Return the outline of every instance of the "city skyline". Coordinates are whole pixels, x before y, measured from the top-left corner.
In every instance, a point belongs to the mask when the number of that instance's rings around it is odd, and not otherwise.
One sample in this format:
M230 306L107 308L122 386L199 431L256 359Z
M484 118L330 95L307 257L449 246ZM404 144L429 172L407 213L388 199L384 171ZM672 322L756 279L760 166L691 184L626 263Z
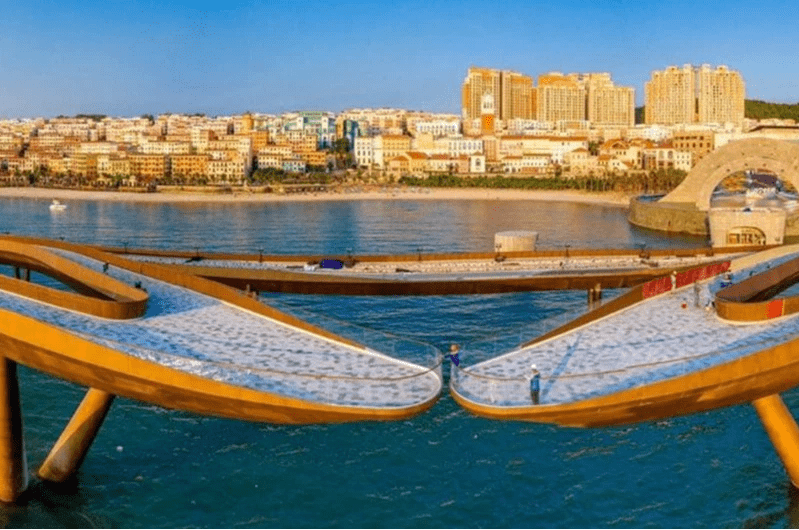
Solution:
M643 105L644 85L653 71L686 64L724 65L743 74L747 98L782 103L799 102L797 74L787 66L794 43L777 36L789 34L796 6L783 1L646 4L620 2L589 4L576 2L491 5L469 1L397 2L390 4L347 3L169 2L156 5L149 2L56 2L45 0L35 9L19 4L9 5L0 44L0 118L48 117L86 113L128 116L174 112L228 115L246 112L277 113L308 109L338 111L358 107L390 107L460 114L462 78L470 65L513 70L536 78L547 72L610 72L617 85L635 87L636 106Z

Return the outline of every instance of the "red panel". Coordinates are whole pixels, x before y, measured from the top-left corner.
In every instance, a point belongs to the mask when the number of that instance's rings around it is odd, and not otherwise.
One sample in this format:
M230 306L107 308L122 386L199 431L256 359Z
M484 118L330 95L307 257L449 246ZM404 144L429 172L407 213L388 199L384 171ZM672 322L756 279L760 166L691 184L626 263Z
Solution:
M784 299L772 300L774 301L769 302L767 309L767 318L769 319L781 317L783 315L784 305Z

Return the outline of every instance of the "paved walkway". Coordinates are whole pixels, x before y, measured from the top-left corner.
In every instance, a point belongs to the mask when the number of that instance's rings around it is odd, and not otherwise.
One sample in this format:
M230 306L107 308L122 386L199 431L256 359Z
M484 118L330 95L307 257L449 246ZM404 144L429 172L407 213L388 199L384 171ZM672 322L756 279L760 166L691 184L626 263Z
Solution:
M150 295L147 313L142 318L122 321L102 319L47 305L4 292L0 296L0 307L64 328L81 337L135 356L215 380L311 401L353 406L376 407L405 407L426 402L439 394L441 389L440 368L434 370L371 350L352 347L235 307L201 294L111 266L107 272L110 276L130 284L140 282ZM426 358L426 366L436 366L435 350L386 336L384 351L413 351L414 359ZM52 249L56 253L101 272L103 263L76 254Z
M128 259L157 263L241 269L290 271L361 278L386 279L409 281L450 280L468 278L524 278L534 276L559 274L615 272L645 270L655 267L662 268L681 268L719 260L725 256L678 257L674 256L658 257L645 263L637 256L602 257L514 258L499 262L493 259L471 260L413 261L387 263L373 262L356 263L353 267L336 270L304 267L303 263L287 263L206 259L195 261L177 258L129 255Z
M452 383L459 394L478 403L503 406L529 406L532 402L529 385L531 363L541 372L541 404L562 404L608 394L681 375L745 356L787 341L799 335L799 315L762 323L743 324L721 321L709 304L720 287L722 278L701 282L698 296L692 285L641 302L598 321L536 345L515 350L499 357L469 366L469 344L463 349L461 369L455 371ZM742 270L733 263L736 278L743 278L798 255L798 253L760 263ZM474 358L486 358L480 350L472 349L471 354Z

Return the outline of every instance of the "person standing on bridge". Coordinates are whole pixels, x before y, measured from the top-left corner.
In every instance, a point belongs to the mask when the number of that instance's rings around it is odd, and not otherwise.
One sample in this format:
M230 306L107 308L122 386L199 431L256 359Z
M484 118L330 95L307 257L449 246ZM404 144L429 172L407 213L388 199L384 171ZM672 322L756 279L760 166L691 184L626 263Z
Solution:
M448 356L453 364L457 367L458 365L459 367L459 346L456 344L452 344L450 347L450 352Z
M531 395L532 401L534 405L538 405L540 401L540 373L537 369L537 365L533 364L531 366L530 385Z

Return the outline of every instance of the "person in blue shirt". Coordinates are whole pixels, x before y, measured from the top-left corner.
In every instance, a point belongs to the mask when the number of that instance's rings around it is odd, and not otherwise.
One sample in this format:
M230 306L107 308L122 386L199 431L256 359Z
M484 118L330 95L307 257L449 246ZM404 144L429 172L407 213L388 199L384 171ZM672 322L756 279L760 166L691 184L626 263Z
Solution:
M531 392L531 396L533 404L538 405L540 400L540 373L537 369L536 365L532 363L531 367L530 388Z
M450 353L448 356L456 367L459 366L459 348L457 344L452 344L450 347Z

